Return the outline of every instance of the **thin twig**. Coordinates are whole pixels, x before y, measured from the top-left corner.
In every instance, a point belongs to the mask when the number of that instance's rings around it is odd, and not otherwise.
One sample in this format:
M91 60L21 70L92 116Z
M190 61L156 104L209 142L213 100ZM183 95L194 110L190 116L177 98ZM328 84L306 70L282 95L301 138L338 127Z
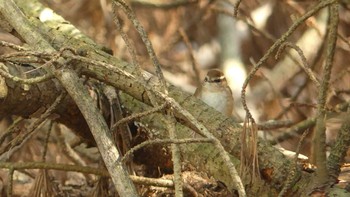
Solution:
M180 34L183 39L184 43L185 43L187 48L188 48L190 55L192 64L192 68L195 74L195 78L197 87L199 87L201 83L200 77L199 66L197 61L194 55L193 49L189 39L185 32L183 28L180 28L179 31Z
M334 144L330 152L327 163L327 167L329 171L330 179L329 181L331 185L332 184L336 183L338 180L339 175L341 171L341 166L343 163L344 158L350 145L350 104L348 107L347 113L343 114L343 123L341 127L337 136L337 139Z
M164 76L161 70L161 66L157 57L154 51L152 44L149 39L146 32L143 27L137 19L132 9L122 0L113 0L118 6L122 8L122 9L129 19L131 21L138 32L142 40L146 47L148 53L155 67L157 76L163 92L167 92L166 83Z
M289 120L279 120L281 121L274 120L270 120L270 121L258 123L257 125L257 129L260 130L270 130L277 129L285 127L289 127L293 125L294 123L293 121Z
M237 0L237 1L234 5L234 17L237 17L238 15L239 6L242 0Z
M151 43L145 31L142 26L136 18L135 14L133 12L124 1L113 1L114 20L122 37L126 43L133 58L133 62L137 62L134 49L128 41L126 34L122 31L121 26L115 12L115 4L119 5L123 10L124 12L132 22L134 26L140 35L147 49L149 55L155 67L157 76L161 87L161 91L167 95L168 93L166 82L163 75L160 65ZM183 185L181 175L181 166L180 151L179 147L175 144L171 144L172 157L174 168L175 195L178 197L183 197L183 189L182 191ZM167 129L169 132L169 137L172 139L176 139L175 128L175 119L173 115L172 108L168 108L168 114L166 115ZM147 91L151 101L154 106L157 106L158 104L150 91ZM141 68L135 64L136 68L138 72L139 78L143 79L141 72Z
M242 102L243 107L246 112L246 116L253 121L254 121L251 114L246 102L246 89L250 81L262 65L266 62L268 58L281 44L287 40L287 39L303 22L316 13L321 9L337 1L335 0L326 0L320 2L314 7L309 11L306 13L293 23L293 25L289 28L287 32L282 35L269 49L254 67L248 75L243 85L242 90L241 96Z
M301 134L307 129L309 129L314 126L316 122L316 118L310 118L301 122L300 122L287 130L283 133L278 136L274 139L269 142L273 145L277 145L276 144L284 141Z
M1 157L3 157L3 156L6 151L11 152L15 151L17 149L14 147L18 147L24 142L31 137L33 133L53 112L63 99L65 97L66 93L61 93L56 99L53 103L39 118L34 121L27 127L26 132L20 135L19 135L14 139L3 147L1 147L0 152ZM10 148L11 146L11 150Z
M258 28L250 21L245 18L240 17L236 17L236 19L241 21L245 23L252 31L258 34L268 40L272 42L276 42L277 39L271 34L270 33ZM233 17L235 17L233 13L226 9L216 6L211 6L211 10L218 13L227 15ZM296 59L296 58L289 53L287 53L287 55L294 63L298 65L300 64Z
M47 134L46 134L44 142L45 142L44 149L42 155L42 161L44 162L46 161L47 149L48 149L49 137L50 137L54 122L53 124L53 121L50 121L49 124L47 131Z
M0 41L0 45L5 47L9 47L18 51L27 51L30 50L26 48L12 43L4 41Z
M21 63L38 63L42 61L43 60L30 61L30 58L34 57L40 59L50 59L44 63L44 64L26 72L24 73L27 74L34 71L35 71L39 69L45 68L56 63L58 59L62 56L63 52L68 51L70 51L75 54L74 50L69 48L63 48L58 52L49 52L27 51L23 51L14 53L6 54L0 56L0 60L3 61ZM8 72L5 65L1 63L0 64L0 75L15 82L18 82L26 84L34 84L38 83L43 82L52 78L53 78L53 74L49 73L45 74L45 75L28 79L21 78L16 76L14 76ZM25 57L29 60L25 60L17 59L21 57ZM14 61L13 58L17 58Z
M329 19L329 30L327 40L327 53L326 60L323 73L321 87L320 85L318 98L317 115L316 126L313 141L314 156L316 164L318 167L316 171L317 176L314 177L315 185L313 186L318 187L326 183L329 179L329 175L326 163L327 158L325 149L326 147L325 121L326 115L326 104L329 87L329 82L333 65L333 61L335 52L337 37L337 32L339 20L338 0L329 6L329 10L330 14Z
M174 179L173 178L175 185L175 197L183 197L183 186L184 184L182 178L182 171L181 158L180 149L178 145L173 143L171 145L172 159L173 163ZM177 139L176 130L175 123L176 125L176 120L174 116L172 108L169 108L165 117L166 127L168 131L169 136L171 140L175 140Z
M85 166L81 166L68 164L63 164L44 162L19 162L21 163L15 162L0 162L0 168L5 168L9 169L9 171L19 170L36 169L55 170L62 171L67 171L67 172L71 171L78 172L86 174L93 174L104 177L108 177L111 175L104 169L102 169ZM151 178L136 176L131 175L130 178L135 184L150 185L162 187L166 187L170 188L174 187L174 184L172 180L156 178Z
M24 119L21 117L17 117L19 118L16 118L13 122L0 137L0 144L4 144L3 143L6 138L7 137L11 135L19 132L19 130L18 126Z
M13 179L14 171L15 169L16 168L12 167L7 168L9 169L8 176L8 182L7 191L7 195L8 197L12 197Z
M164 104L161 105L153 108L144 112L133 114L129 116L119 120L119 121L114 124L111 128L112 131L120 125L140 118L148 115L162 110L167 106L165 102Z
M290 163L289 172L287 179L285 182L284 186L280 192L278 196L279 197L283 197L288 190L293 187L297 180L300 176L300 169L298 169L298 157L300 152L300 148L309 132L309 129L307 129L302 135L297 146L297 148L295 152L294 160L295 161Z
M309 77L311 81L315 83L316 87L319 88L320 86L320 84L318 80L308 64L305 56L304 55L302 50L296 45L290 42L286 42L282 44L281 44L279 48L275 57L276 57L277 60L280 57L281 51L287 47L287 46L296 50L299 55L301 59L303 64L300 64L301 66Z
M51 74L46 74L42 76L32 78L28 79L21 78L10 74L10 73L4 70L5 67L4 64L0 63L0 75L3 76L3 77L13 81L13 82L17 82L25 84L34 84L43 82L49 80L53 78L53 75Z
M132 63L135 67L136 75L140 80L146 84L146 82L142 74L142 71L140 66L137 60L136 51L134 47L131 43L128 37L124 31L123 31L116 12L117 6L116 8L117 4L115 1L112 1L112 7L113 15L113 19L120 34L121 34L122 38L123 39L132 58ZM153 106L158 106L158 104L155 99L153 94L149 91L146 91L149 98Z

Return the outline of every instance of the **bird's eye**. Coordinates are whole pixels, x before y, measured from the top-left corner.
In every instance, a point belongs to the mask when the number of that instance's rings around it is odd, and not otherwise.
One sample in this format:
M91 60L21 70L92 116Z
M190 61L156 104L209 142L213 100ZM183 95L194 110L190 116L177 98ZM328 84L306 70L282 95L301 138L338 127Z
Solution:
M221 79L214 79L213 82L218 83L222 82L221 81Z

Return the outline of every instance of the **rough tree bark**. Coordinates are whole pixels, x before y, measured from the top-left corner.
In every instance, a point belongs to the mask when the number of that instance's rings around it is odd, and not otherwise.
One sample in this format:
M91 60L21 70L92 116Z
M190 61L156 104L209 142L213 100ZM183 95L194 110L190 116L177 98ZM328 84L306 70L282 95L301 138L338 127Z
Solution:
M91 132L100 151L101 155L114 183L116 189L121 196L138 196L135 187L129 177L128 172L121 161L121 157L116 147L113 143L113 141L107 125L98 108L94 103L92 98L75 71L69 68L63 68L57 71L54 65L49 65L44 69L47 73L54 76L68 93L77 105L80 111L86 120ZM28 19L14 2L11 0L9 1L0 1L0 10L3 16L30 46L34 50L52 52L57 52L31 25ZM58 63L64 66L70 62L63 59L57 59Z

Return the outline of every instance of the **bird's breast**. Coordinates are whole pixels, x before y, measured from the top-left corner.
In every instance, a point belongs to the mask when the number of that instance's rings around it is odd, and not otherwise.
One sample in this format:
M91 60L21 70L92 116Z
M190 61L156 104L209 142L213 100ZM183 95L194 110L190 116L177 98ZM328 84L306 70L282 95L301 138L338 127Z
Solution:
M202 100L210 106L214 108L224 114L229 115L233 111L227 112L230 110L228 104L232 101L228 101L228 98L232 98L232 95L228 95L225 91L214 92L208 91L204 91L203 93L202 91L201 100Z

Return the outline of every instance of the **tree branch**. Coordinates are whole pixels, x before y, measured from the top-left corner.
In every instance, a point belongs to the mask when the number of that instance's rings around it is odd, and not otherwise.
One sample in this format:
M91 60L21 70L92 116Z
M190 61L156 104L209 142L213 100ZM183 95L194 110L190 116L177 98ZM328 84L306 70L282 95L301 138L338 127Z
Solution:
M76 73L72 70L68 68L58 71L52 66L45 69L48 73L53 73L76 103L83 115L89 126L90 130L94 137L106 166L110 173L116 189L121 196L138 196L135 187L128 176L127 171L121 162L121 158L115 146L112 141L106 122L95 105L91 97ZM42 51L56 51L33 27L28 19L12 0L0 0L0 10L2 14L6 19L16 30L23 38L34 49ZM60 60L61 65L65 65L69 62Z

